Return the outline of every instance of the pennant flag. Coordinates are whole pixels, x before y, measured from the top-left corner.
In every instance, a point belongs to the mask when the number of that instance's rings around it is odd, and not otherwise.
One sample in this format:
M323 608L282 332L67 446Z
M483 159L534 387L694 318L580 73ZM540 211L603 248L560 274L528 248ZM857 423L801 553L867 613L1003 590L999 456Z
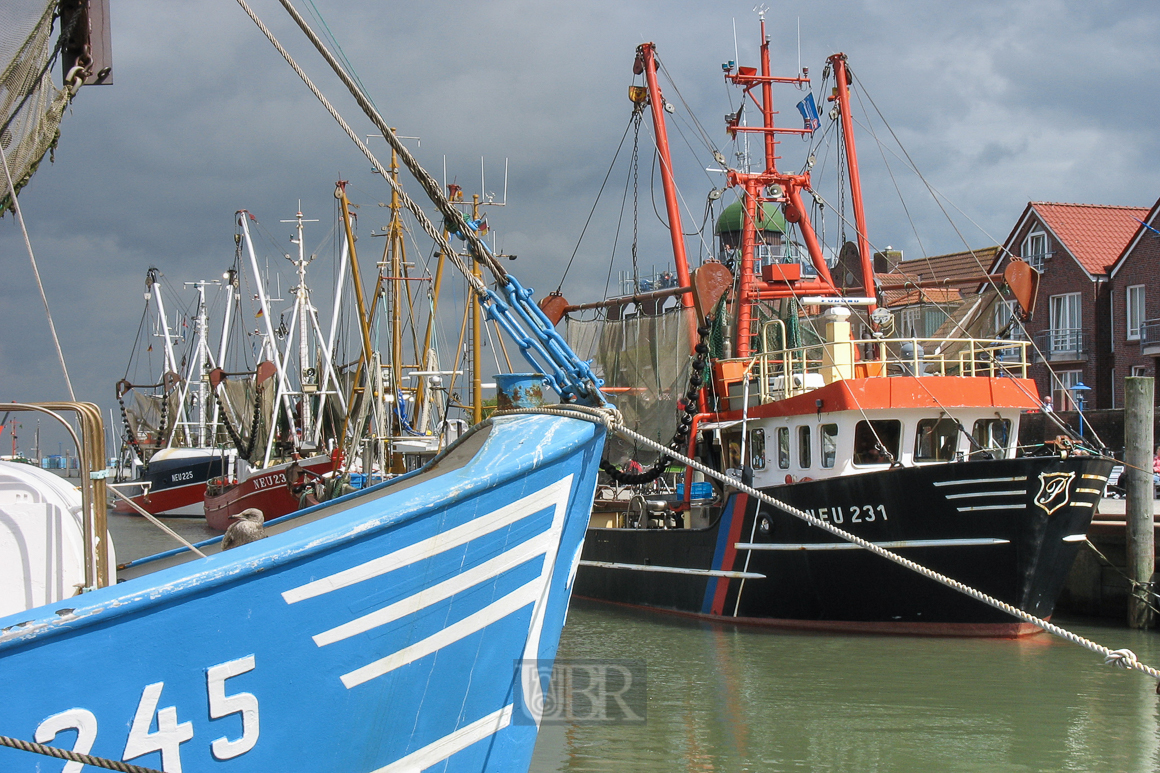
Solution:
M260 318L264 316L263 309L259 308L255 316L256 318Z
M803 117L804 123L804 128L810 131L817 131L820 127L820 120L815 100L813 94L809 93L804 99L797 104L797 108Z
M1132 218L1137 221L1147 229L1155 234L1160 235L1160 231L1150 225L1144 221L1134 217Z

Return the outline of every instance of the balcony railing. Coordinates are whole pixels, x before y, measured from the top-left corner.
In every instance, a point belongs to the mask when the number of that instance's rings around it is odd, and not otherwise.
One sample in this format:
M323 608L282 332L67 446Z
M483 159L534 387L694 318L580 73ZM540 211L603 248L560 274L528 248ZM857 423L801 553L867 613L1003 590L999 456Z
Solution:
M1034 335L1034 340L1036 347L1045 359L1050 362L1070 362L1085 361L1089 358L1091 351L1090 333L1080 328L1057 328L1039 332Z
M1160 355L1160 319L1145 320L1141 325L1140 334L1140 339L1141 353L1148 356L1156 356Z

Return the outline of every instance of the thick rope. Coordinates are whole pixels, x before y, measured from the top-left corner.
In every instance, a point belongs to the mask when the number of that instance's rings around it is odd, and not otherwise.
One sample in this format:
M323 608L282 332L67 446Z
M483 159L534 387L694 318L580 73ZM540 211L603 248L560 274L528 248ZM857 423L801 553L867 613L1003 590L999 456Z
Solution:
M386 180L400 197L402 204L415 218L425 233L436 242L453 264L464 276L475 292L483 298L487 295L486 285L476 277L460 256L451 246L441 230L434 226L420 207L414 202L394 179L385 166L379 161L252 10L244 0L238 0L239 4L315 96L372 164L381 177ZM437 184L424 172L420 182L429 195L439 201L443 198ZM465 224L461 230L473 246L478 243L478 239ZM448 213L443 213L453 224L463 221L462 214L452 207L455 217L448 217ZM395 150L400 151L400 159L413 159L401 144ZM384 129L384 136L393 137L388 129ZM430 187L433 183L436 187L433 194ZM486 254L486 249L481 249L479 254ZM489 268L495 268L489 263Z
M1130 649L1113 650L1028 613L1023 610L912 561L772 497L758 490L627 428L618 412L578 405L563 407L550 407L509 411L495 414L536 413L582 419L602 424L612 432L668 455L677 462L697 470L748 495L921 575L969 596L979 601L1103 656L1106 664L1139 671L1160 681L1160 670L1140 662Z
M37 743L30 742L5 736L0 736L0 746L6 746L10 748L76 762L96 767L129 773L165 773L156 769L143 767L105 758L92 756Z

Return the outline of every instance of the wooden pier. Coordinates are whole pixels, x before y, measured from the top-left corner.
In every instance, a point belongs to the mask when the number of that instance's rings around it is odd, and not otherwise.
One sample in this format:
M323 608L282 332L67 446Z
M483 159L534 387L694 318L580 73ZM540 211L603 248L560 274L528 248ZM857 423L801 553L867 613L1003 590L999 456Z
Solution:
M1057 612L1126 619L1130 585L1127 566L1126 525L1126 499L1102 499L1088 533L1092 546L1084 546L1073 565L1062 594L1056 606ZM1153 499L1154 531L1160 530L1160 500ZM1160 544L1160 532L1156 532L1157 539Z

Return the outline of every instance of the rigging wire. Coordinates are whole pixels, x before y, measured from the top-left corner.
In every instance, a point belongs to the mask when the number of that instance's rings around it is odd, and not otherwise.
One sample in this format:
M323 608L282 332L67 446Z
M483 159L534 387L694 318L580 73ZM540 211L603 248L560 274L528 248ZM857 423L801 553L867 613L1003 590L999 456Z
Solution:
M997 284L990 276L989 271L982 263L942 203L943 196L936 191L921 172L913 160L861 81L850 71L851 81L857 83L860 89L866 92L866 97L904 155L912 171L917 175L932 197L941 211L980 269L987 275L985 281L997 293L1001 292ZM1057 384L1066 391L1062 381L1048 363L1048 359L1033 338L1030 343L1045 365L1053 384ZM1097 432L1089 427L1098 445L1105 446ZM1069 435L1075 431L1069 429Z
M634 111L634 115L630 117L612 160L602 182L571 256L561 277L556 293L560 293L573 261L577 254L604 189L613 170L617 159L630 129L634 123L636 111Z

